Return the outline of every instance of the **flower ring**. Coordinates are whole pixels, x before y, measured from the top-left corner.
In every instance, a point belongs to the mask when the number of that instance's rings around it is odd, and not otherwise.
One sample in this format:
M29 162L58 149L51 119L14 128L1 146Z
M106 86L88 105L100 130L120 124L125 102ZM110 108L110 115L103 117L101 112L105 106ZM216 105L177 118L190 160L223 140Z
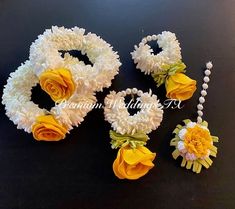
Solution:
M2 102L5 106L6 111L6 115L14 122L18 129L23 129L28 133L32 132L34 137L36 140L53 141L57 141L65 138L65 134L74 126L79 125L83 120L87 113L91 110L92 106L96 101L94 95L85 91L80 91L80 93L73 96L69 96L67 101L70 103L75 103L84 102L92 104L86 108L72 108L64 105L62 108L63 103L60 103L52 108L50 112L45 109L42 109L36 104L31 101L31 91L32 87L36 86L40 81L33 71L33 64L29 61L27 61L19 67L15 72L11 73L4 88L3 93ZM69 85L73 86L70 80L66 80L68 75L63 70L58 72L61 73L60 81L65 85L63 86ZM52 90L58 93L60 87L58 85L56 89ZM58 79L58 75L56 75ZM63 82L63 78L65 79ZM66 85L66 81L68 82Z
M154 165L152 162L155 158L156 154L147 149L145 146L149 138L147 134L156 129L160 124L162 120L163 116L163 112L162 107L158 100L156 95L152 95L151 89L149 93L144 93L140 90L134 89L128 89L125 91L121 91L117 93L113 91L108 95L106 97L104 102L105 102L104 112L105 118L111 125L114 130L110 130L110 136L111 140L112 148L120 148L118 152L117 157L113 164L113 170L116 176L121 179L137 179L145 175ZM124 97L128 95L134 95L136 94L138 95L137 102L135 107L139 107L140 111L133 115L130 115L125 104Z
M166 96L171 99L186 100L191 98L196 89L196 81L191 79L184 74L186 66L182 61L181 50L179 42L176 37L175 34L168 31L165 31L160 34L144 37L137 47L135 44L135 50L131 54L135 64L137 64L136 67L146 74L151 74L157 84L158 87L165 83L166 91L167 91ZM146 43L150 41L157 41L158 46L163 50L156 55L153 53L153 49Z
M35 70L35 74L42 78L48 71L63 69L70 71L74 82L77 86L76 89L87 89L90 91L102 91L103 88L111 86L111 81L118 72L121 64L117 53L113 51L111 46L97 35L92 33L84 34L86 30L76 27L69 29L62 27L53 26L51 29L47 29L42 35L39 35L37 40L30 46L30 60ZM65 53L64 58L61 55L61 51L68 51L71 50L79 50L82 54L86 54L93 65L87 65L82 61L77 58L72 57L69 53ZM67 95L71 93L70 91Z

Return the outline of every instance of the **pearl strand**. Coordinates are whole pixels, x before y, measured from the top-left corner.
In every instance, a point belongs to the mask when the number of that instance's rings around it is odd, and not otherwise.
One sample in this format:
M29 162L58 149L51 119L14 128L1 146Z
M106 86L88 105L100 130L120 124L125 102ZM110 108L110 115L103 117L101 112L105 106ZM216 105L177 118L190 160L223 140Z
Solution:
M151 35L149 35L143 38L141 42L142 44L146 44L148 42L152 41L156 41L158 37L158 36L154 34L154 35L149 36Z
M143 91L139 90L136 88L131 88L133 89L127 88L127 89L117 93L124 97L128 95L132 95L137 94L138 96L142 96L143 95Z
M209 77L211 73L211 70L213 66L212 62L208 62L206 65L205 75L203 79L204 83L202 85L201 96L199 98L199 102L197 106L197 112L198 116L197 119L197 123L201 123L202 122L203 110L202 112L203 108L203 103L205 103L205 98L207 94L208 84L210 80Z

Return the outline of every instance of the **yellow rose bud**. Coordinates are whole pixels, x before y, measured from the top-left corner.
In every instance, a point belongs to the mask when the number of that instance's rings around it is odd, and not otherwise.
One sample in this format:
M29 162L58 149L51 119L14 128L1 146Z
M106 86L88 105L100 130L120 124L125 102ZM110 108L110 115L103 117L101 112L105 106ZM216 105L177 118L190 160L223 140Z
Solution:
M113 164L113 170L116 176L120 179L129 179L134 180L139 178L143 176L148 173L149 170L155 166L152 162L157 154L151 152L150 150L143 146L140 146L135 149L131 148L128 146L119 149L117 156Z
M49 69L47 70L41 74L39 79L40 81L41 88L50 95L51 98L56 102L60 102L65 99L68 99L73 93L75 89L75 85L71 74L69 70L64 68L61 68L52 70Z
M166 95L168 98L180 100L186 100L192 97L192 96L196 89L196 81L190 78L184 74L182 73L176 73L174 74L169 76L166 80L165 85L167 93Z
M67 131L67 129L63 126L51 115L44 115L42 116L38 116L35 123L32 127L32 131L33 135L34 138L39 141L41 140L48 141L58 141L65 138L65 135Z

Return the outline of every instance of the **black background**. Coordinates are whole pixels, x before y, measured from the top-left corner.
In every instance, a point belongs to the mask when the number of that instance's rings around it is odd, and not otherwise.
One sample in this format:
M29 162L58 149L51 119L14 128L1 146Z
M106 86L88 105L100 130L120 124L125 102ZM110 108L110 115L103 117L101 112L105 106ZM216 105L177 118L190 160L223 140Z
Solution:
M183 59L187 66L187 74L198 81L198 88L192 99L184 103L184 108L180 110L165 109L164 119L160 128L150 134L151 139L148 144L149 148L157 153L156 165L149 174L136 181L120 180L115 177L112 171L112 163L116 155L116 150L111 150L109 142L109 134L110 124L104 121L103 110L94 110L90 112L80 127L74 129L66 139L57 143L45 143L35 141L30 134L18 129L4 114L4 107L0 106L1 115L0 124L1 137L0 142L0 209L14 209L18 208L31 209L51 208L71 209L75 208L84 209L103 208L132 209L195 209L235 209L235 159L234 155L235 143L234 119L235 115L234 107L235 57L235 1L223 0L108 0L65 1L59 0L48 1L44 0L0 0L0 84L2 89L10 72L14 71L18 66L28 58L30 45L40 33L54 25L69 27L76 26L83 27L89 32L94 32L110 43L119 54L122 64L119 75L115 77L112 86L103 92L97 94L100 103L110 89L118 91L131 87L136 87L146 92L150 87L164 102L165 89L161 88L157 89L152 78L136 70L130 55L134 45L140 42L141 38L149 34L157 34L165 30L175 32L181 44ZM172 149L169 145L172 131L176 125L184 119L189 118L195 120L196 107L202 81L204 65L208 60L212 60L214 65L205 106L205 119L209 121L209 127L213 135L218 135L220 139L218 156L209 170L205 169L198 175L179 167L179 161L174 161L171 156ZM44 98L41 92L37 98Z

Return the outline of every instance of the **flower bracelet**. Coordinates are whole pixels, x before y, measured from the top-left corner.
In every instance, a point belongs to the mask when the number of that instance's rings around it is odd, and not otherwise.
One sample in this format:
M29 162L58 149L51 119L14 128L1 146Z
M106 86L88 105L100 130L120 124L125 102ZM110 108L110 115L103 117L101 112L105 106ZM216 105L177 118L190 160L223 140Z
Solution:
M117 93L113 91L108 95L106 97L104 102L105 104L104 111L105 119L110 123L113 130L110 130L111 145L113 149L119 149L116 159L113 164L113 170L115 175L120 179L130 179L132 180L137 179L147 174L150 169L154 167L153 161L156 155L156 154L151 152L150 150L145 147L149 138L147 134L156 129L160 124L162 120L163 114L162 107L157 98L157 96L152 94L151 91L148 93L143 93L142 91L135 88L131 89L127 88L126 91L121 91ZM125 104L125 95L134 95L136 94L138 95L137 101L139 101L139 105L140 111L133 115L130 115Z
M151 74L157 84L157 87L165 83L166 93L166 97L171 99L184 100L191 98L196 89L196 81L190 78L184 74L186 66L182 61L181 50L179 42L176 37L175 34L168 31L165 31L160 34L144 37L137 47L135 44L135 49L131 54L134 61L137 65L136 67L146 74ZM163 50L157 55L153 54L153 49L146 43L150 41L157 41L158 46Z
M43 35L39 35L38 39L31 45L30 52L30 60L21 65L15 72L10 74L4 89L2 98L2 102L5 106L7 116L16 124L18 129L23 129L28 133L32 132L35 140L54 141L58 141L65 138L65 135L71 130L73 126L77 126L83 121L85 116L92 108L96 101L95 91L100 91L105 87L109 87L113 78L118 72L119 66L121 65L117 53L113 51L111 46L95 34L90 33L84 35L85 30L77 27L70 29L55 26L50 30L46 30ZM36 104L31 101L31 89L39 83L44 92L50 95L51 99L56 102L55 106L49 111L39 108ZM70 49L80 50L87 55L93 64L93 66L84 63L66 53L63 59L59 50L72 50ZM64 102L74 104L87 103L83 108L74 108L64 105Z

